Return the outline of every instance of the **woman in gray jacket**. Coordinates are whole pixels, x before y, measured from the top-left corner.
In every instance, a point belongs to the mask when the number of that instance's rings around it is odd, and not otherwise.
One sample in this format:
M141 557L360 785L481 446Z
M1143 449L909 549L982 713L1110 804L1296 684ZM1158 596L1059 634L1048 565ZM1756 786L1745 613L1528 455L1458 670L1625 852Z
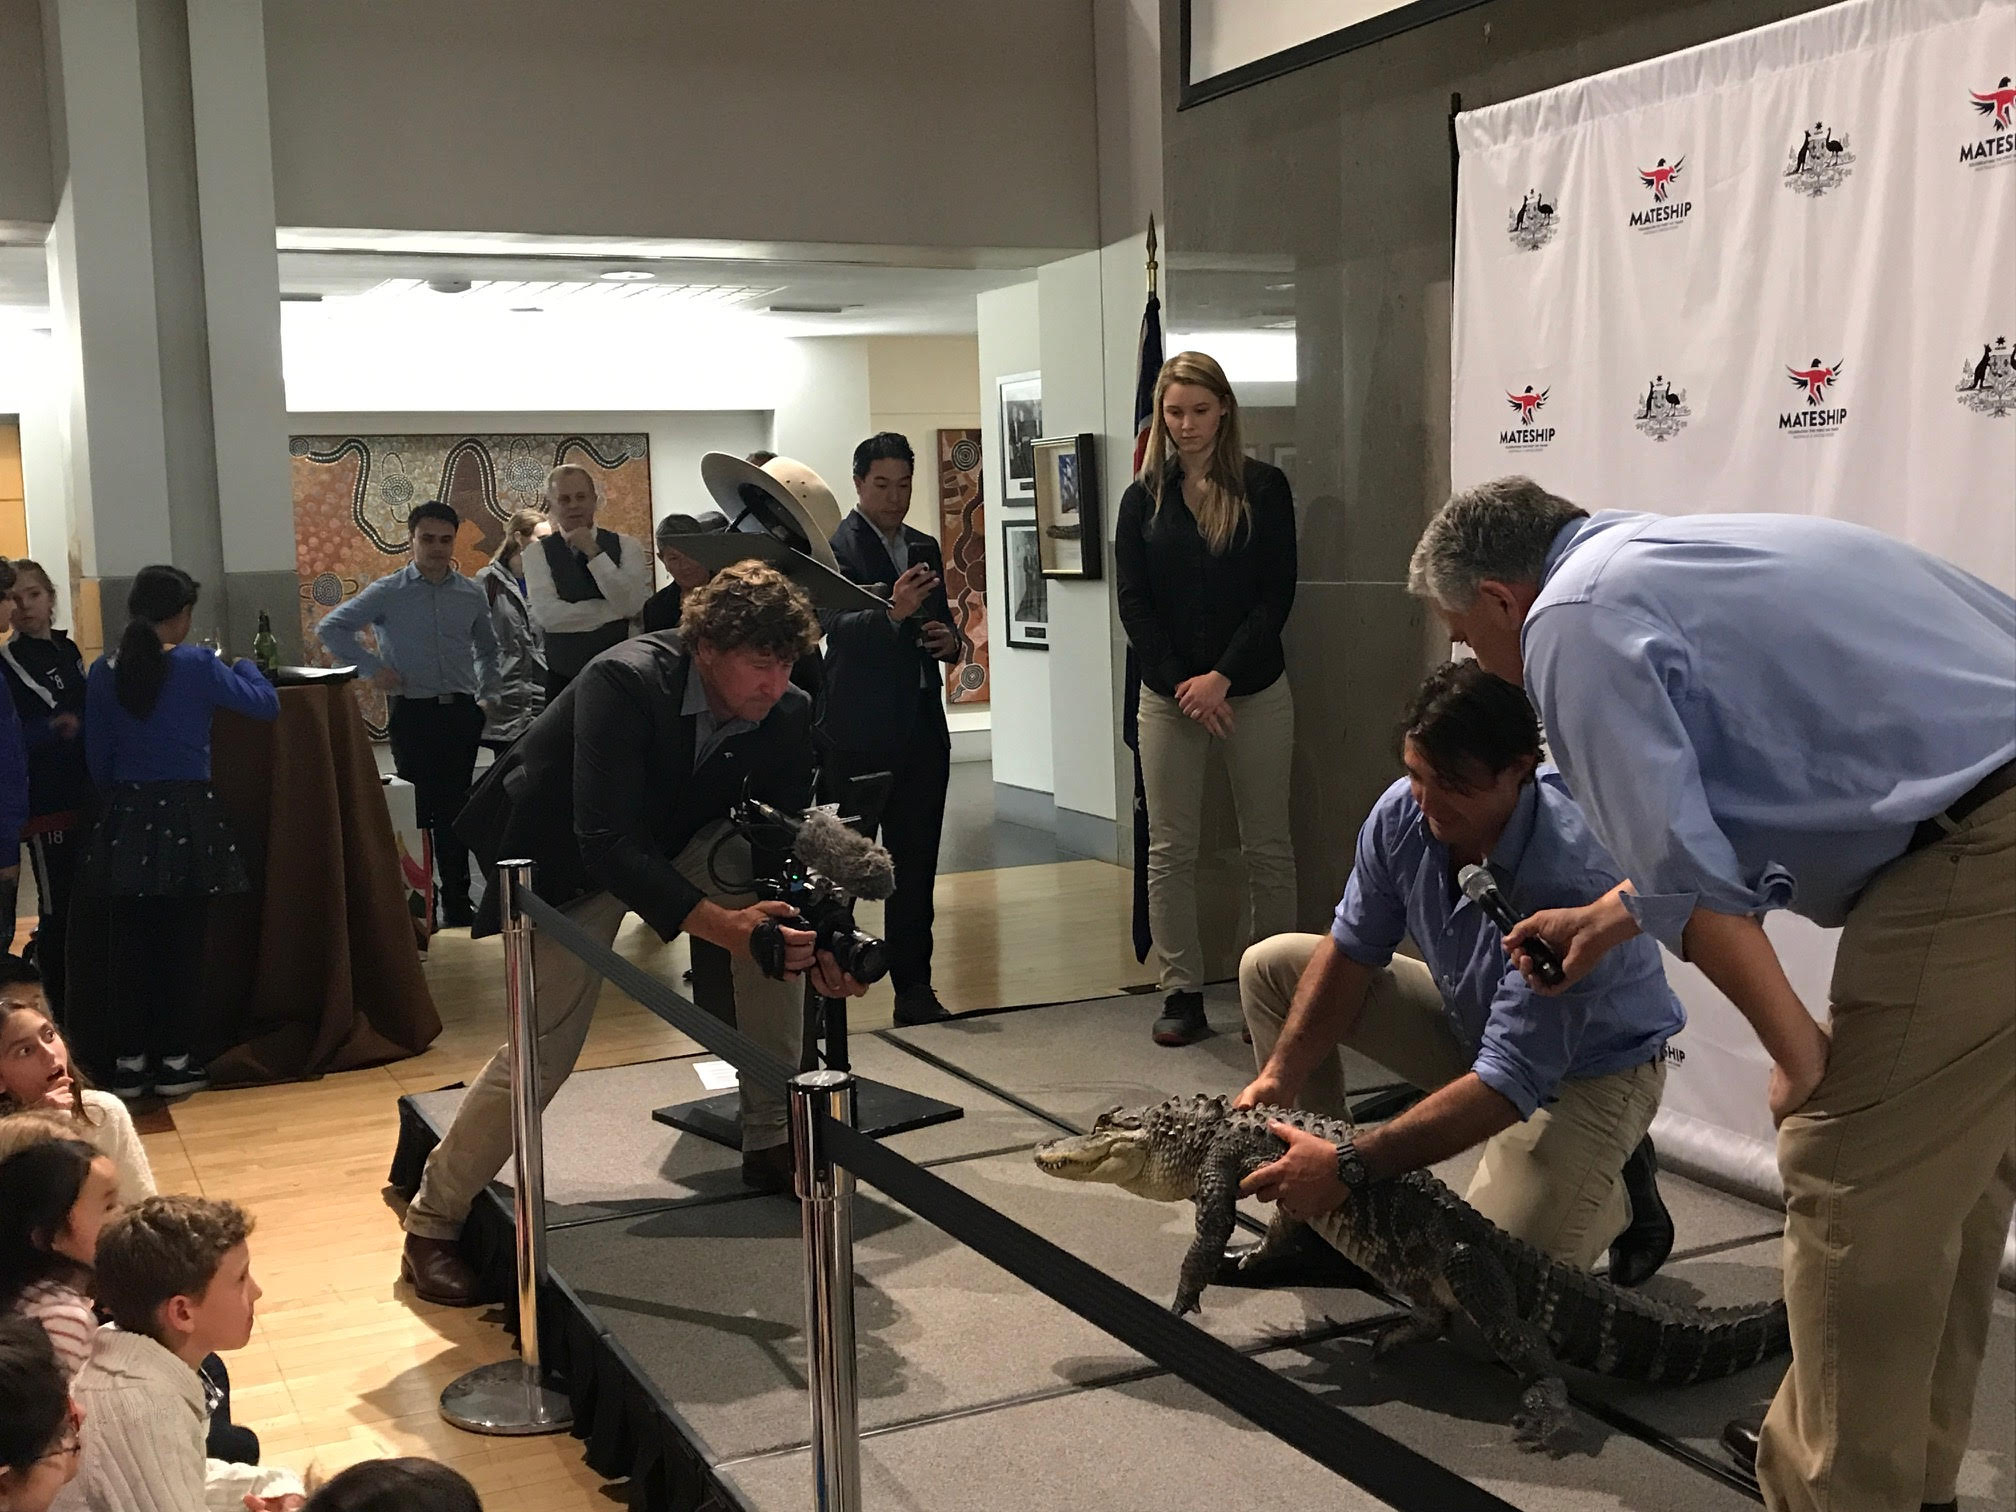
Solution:
M503 538L490 564L475 578L488 597L497 646L501 694L483 732L482 744L500 753L526 731L545 706L547 669L541 632L530 614L522 573L522 554L531 541L551 530L543 512L523 508L511 516Z

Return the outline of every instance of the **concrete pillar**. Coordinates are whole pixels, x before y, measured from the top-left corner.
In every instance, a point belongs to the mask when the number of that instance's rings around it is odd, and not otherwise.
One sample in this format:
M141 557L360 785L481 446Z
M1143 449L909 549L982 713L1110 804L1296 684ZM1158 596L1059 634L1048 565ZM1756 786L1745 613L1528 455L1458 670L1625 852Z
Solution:
M217 634L234 650L248 649L258 608L272 608L284 648L298 650L298 618L279 344L279 311L261 10L254 0L43 0L57 211L48 246L56 377L62 393L54 428L76 548L75 630L87 648L117 640L130 580L142 565L173 561L206 584L196 632Z
M208 349L215 474L224 576L234 640L248 645L261 609L269 611L285 655L299 659L300 612L281 342L281 314L263 8L259 0L186 0Z

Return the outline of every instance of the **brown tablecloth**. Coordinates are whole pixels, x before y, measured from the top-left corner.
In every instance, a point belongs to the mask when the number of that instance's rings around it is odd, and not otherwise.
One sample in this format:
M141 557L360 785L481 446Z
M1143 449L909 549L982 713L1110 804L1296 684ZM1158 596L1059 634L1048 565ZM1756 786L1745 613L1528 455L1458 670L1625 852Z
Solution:
M213 722L213 784L252 855L253 893L214 902L206 954L204 1000L214 1018L212 1043L227 1046L210 1060L213 1081L222 1084L269 1082L363 1067L421 1053L442 1028L424 978L378 766L356 700L347 684L281 688L281 717L271 725L221 711Z

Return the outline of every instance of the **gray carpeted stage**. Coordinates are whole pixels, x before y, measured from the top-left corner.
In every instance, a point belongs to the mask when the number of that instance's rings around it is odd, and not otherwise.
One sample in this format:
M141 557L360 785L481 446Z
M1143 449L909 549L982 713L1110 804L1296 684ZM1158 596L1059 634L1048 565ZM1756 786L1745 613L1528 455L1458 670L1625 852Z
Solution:
M693 1058L577 1074L546 1115L551 1263L558 1294L574 1310L560 1357L598 1380L583 1422L596 1468L652 1481L638 1504L792 1510L811 1504L797 1205L745 1193L732 1152L652 1122L651 1109L702 1094ZM884 1509L1363 1508L1377 1503L865 1186L855 1205L859 1371L866 1505ZM1028 1148L1109 1108L1184 1091L1235 1091L1251 1074L1230 990L1208 994L1217 1036L1182 1051L1157 1049L1146 1035L1156 1000L1130 996L971 1016L950 1023L855 1036L850 1049L859 1074L962 1105L963 1119L891 1138L888 1146L1151 1297L1167 1298L1191 1227L1191 1210L1041 1177ZM1524 1508L1691 1512L1756 1505L1721 1474L1716 1437L1727 1418L1769 1400L1783 1362L1691 1390L1652 1392L1577 1374L1570 1383L1585 1408L1583 1443L1557 1459L1524 1455L1509 1442L1514 1379L1461 1337L1372 1364L1368 1333L1394 1309L1358 1290L1207 1291L1200 1325L1403 1443ZM1651 1288L1680 1301L1725 1305L1771 1297L1778 1287L1775 1214L1670 1175L1661 1179L1679 1229L1679 1251ZM1971 1512L2016 1506L2016 1308L2001 1295L1961 1502ZM445 1126L462 1093L453 1089L408 1099L406 1168ZM1354 1095L1391 1080L1363 1062L1351 1066ZM497 1186L485 1221L508 1224L508 1194ZM639 1443L654 1427L678 1445Z

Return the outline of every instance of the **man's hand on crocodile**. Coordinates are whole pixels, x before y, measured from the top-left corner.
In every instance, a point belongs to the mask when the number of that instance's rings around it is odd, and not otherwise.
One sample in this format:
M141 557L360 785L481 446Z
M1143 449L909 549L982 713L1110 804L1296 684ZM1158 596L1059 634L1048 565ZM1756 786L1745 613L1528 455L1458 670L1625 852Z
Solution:
M1279 1107L1290 1107L1293 1103L1295 1093L1279 1080L1262 1072L1233 1100L1233 1109L1245 1109L1260 1105Z
M1305 1221L1330 1213L1347 1201L1351 1190L1337 1177L1338 1148L1329 1140L1278 1121L1268 1124L1269 1132L1289 1146L1278 1159L1251 1172L1240 1185L1240 1193L1267 1202L1277 1202L1289 1216Z

